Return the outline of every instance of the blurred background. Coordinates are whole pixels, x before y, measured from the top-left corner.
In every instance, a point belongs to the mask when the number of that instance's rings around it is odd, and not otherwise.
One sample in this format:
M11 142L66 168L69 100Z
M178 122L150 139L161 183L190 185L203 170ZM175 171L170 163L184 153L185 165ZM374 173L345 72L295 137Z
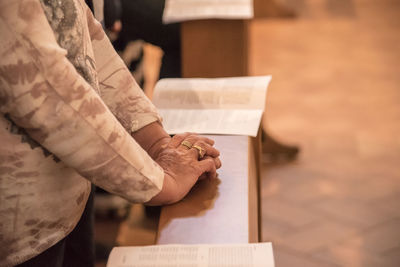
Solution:
M400 0L276 0L280 7L252 24L250 30L250 75L271 74L273 78L268 91L264 124L272 134L289 143L299 145L301 151L295 161L272 163L267 157L263 157L262 184L262 240L273 242L277 267L319 267L350 266L355 267L378 266L400 266L400 51ZM96 237L99 247L104 249L103 255L99 254L98 266L104 266L104 256L110 247L118 243L118 230L122 221L126 224L135 224L135 220L129 217L129 207L113 214L101 211L99 206L96 224ZM158 78L161 58L163 53L160 48L141 42L138 55L139 61L144 62L138 77L149 77L142 82L148 93Z
M277 267L302 266L400 266L400 41L400 0L292 0L285 2L294 9L298 16L291 20L273 19L258 22L252 29L253 38L252 74L272 74L273 78L267 98L266 123L273 133L300 145L301 152L296 162L280 165L264 165L262 195L263 240L273 242Z

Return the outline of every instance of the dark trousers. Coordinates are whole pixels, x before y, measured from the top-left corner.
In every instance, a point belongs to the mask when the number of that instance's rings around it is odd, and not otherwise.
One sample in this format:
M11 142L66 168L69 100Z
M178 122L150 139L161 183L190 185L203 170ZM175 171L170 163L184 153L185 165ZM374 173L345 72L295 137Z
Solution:
M180 24L172 24L164 25L162 22L162 16L165 4L165 0L121 0L122 13L121 17L122 29L117 40L114 43L114 47L121 52L130 41L139 40L139 39L157 46L161 47L164 52L164 54L160 71L160 78L164 78L168 77L173 78L181 77L181 59L180 28Z
M93 187L83 214L75 229L67 236L56 244L35 257L17 266L20 267L93 267L95 259L94 248L94 238L93 229L94 217L93 208L94 204L93 195Z

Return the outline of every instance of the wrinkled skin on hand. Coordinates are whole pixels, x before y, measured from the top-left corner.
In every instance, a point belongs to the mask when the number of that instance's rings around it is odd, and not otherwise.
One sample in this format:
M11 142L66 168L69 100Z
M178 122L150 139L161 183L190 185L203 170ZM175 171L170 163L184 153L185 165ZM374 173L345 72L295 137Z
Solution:
M151 205L168 204L176 202L182 199L190 190L199 178L215 178L217 175L216 170L221 167L221 163L219 159L219 151L213 147L214 141L208 138L188 133L176 135L167 142L163 144L156 155L155 160L164 170L165 176L164 183L162 191L149 202L147 204ZM191 144L199 146L206 150L206 156L199 160L199 151L194 148L189 148L180 144L185 140L191 142Z

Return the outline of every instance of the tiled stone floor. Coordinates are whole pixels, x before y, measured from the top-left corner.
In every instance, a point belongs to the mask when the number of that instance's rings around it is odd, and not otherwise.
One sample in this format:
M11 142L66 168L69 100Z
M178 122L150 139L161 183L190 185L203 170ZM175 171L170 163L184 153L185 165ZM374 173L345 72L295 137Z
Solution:
M264 162L262 196L263 241L273 241L277 267L349 266L353 267L380 266L400 267L400 0L286 0L298 13L297 19L265 19L254 24L251 30L253 37L251 63L251 72L255 75L273 74L273 80L269 89L265 122L271 134L286 142L300 144L301 154L296 162L274 165Z

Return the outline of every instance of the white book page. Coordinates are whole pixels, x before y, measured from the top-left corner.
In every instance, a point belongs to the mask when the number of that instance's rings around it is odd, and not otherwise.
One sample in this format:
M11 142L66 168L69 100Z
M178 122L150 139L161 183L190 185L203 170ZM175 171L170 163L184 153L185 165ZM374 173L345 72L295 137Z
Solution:
M140 247L115 247L110 254L106 267L177 267L181 266L200 267L212 267L216 266L221 267L241 266L246 267L274 267L274 263L273 252L271 243L255 243L253 244L237 244L221 245L215 244L209 245L205 244L199 245L163 245Z
M163 23L167 24L189 20L210 19L248 19L253 18L253 0L166 0L163 16Z
M205 134L246 135L256 137L262 116L262 110L258 110L210 109L205 110L187 109L158 109L163 119L164 129L170 134L176 134L186 132L195 132L201 134Z
M175 134L185 132L195 132L203 134L230 134L256 136L265 106L267 87L271 78L270 76L258 76L256 77L216 78L212 79L164 79L159 81L156 86L153 101L163 118L163 123L164 127L169 134Z

